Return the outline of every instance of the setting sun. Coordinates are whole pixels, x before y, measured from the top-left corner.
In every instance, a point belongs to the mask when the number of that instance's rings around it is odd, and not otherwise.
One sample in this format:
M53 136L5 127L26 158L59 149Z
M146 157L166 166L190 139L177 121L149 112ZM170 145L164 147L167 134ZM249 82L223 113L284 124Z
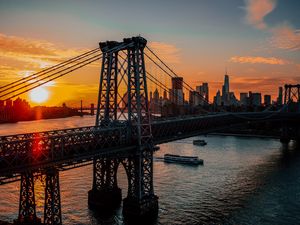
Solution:
M31 101L38 103L40 103L44 102L48 99L49 95L48 89L47 91L44 87L39 87L34 89L29 93Z

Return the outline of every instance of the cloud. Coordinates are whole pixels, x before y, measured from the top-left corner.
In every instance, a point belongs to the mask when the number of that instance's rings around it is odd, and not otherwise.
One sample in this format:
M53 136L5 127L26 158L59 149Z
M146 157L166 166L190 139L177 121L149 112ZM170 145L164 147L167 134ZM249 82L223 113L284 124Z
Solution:
M291 63L286 60L273 57L264 57L256 56L258 57L248 56L232 56L229 61L231 62L238 63L242 63L259 64L263 64L280 65L284 65L289 64Z
M300 77L278 77L268 76L254 77L250 77L246 76L248 77L232 77L231 82L231 84L230 82L232 88L237 90L237 89L244 92L251 91L258 92L269 93L273 95L277 94L278 90L279 89L273 87L277 87L285 85L283 84L290 83L295 84L300 82Z
M274 27L267 26L267 25L264 21L265 16L267 15L275 9L277 1L275 0L245 0L246 4L245 11L246 9L246 19L247 23L252 25L258 29L265 30L269 32L273 36L269 40L271 46L276 48L295 51L300 49L300 29L294 29L290 24L284 23L278 26Z
M167 63L176 63L174 64L180 63L180 49L179 49L174 45L161 42L150 42L149 44L149 48L155 52L161 59Z
M289 25L288 24L285 24L281 25L272 29L271 30L272 34L273 34L271 38L270 37L270 42L272 46L281 49L291 50L293 51L300 50L300 29L296 30Z
M246 8L245 6L246 12L246 19L247 23L248 23L259 29L264 29L268 27L264 21L264 17L274 10L274 9L276 6L276 0L246 0Z
M88 50L84 49L70 49L60 48L56 47L53 43L42 40L31 39L5 35L0 33L0 54L3 59L19 61L26 63L31 63L31 67L33 66L39 68L43 68L60 62L77 55Z

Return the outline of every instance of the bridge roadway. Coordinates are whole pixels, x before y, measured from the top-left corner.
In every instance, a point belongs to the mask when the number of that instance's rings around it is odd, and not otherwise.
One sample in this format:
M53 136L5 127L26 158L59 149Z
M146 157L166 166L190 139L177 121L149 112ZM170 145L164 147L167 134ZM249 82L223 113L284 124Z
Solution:
M125 123L119 122L107 128L92 126L42 132L21 134L5 136L0 136L0 185L17 180L19 179L20 173L29 170L40 172L45 168L54 166L62 170L72 169L90 163L94 157L98 157L102 156L119 158L126 157L130 154L135 154L136 140L127 138L129 130ZM256 113L225 113L213 114L202 116L191 116L187 117L162 119L152 122L152 132L154 143L159 144L200 134L204 134L223 129L232 126L242 124L246 122L263 122L268 121L273 122L279 126L286 125L296 127L300 127L300 113L272 112L260 112Z

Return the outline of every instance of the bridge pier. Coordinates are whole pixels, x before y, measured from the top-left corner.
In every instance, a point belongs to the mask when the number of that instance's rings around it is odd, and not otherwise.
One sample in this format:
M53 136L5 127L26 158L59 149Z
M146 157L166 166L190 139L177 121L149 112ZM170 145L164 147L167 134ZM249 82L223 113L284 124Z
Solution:
M291 138L289 134L289 130L287 126L283 126L281 132L280 142L283 144L288 144L290 142Z
M94 160L93 167L94 165L93 172L93 185L92 189L88 193L88 204L91 209L95 209L101 213L102 212L106 213L111 212L115 209L120 206L122 200L122 196L121 189L117 185L117 171L119 163L117 159L110 159L100 158Z
M19 212L18 219L14 221L14 224L19 225L34 225L41 224L41 219L39 219L36 215L36 205L35 201L34 184L34 177L32 172L26 172L21 175L21 177L20 196L19 205Z
M57 169L51 168L53 169L48 169L46 172L46 177L45 182L46 180L45 195L44 218L44 224L55 225L62 225L61 208L60 192L59 179L59 173Z
M154 195L153 184L153 154L152 150L143 150L142 154L135 157L129 158L126 163L126 170L128 178L128 194L123 203L123 215L125 220L130 222L132 221L136 222L138 221L141 223L150 222L156 219L158 214L158 196Z

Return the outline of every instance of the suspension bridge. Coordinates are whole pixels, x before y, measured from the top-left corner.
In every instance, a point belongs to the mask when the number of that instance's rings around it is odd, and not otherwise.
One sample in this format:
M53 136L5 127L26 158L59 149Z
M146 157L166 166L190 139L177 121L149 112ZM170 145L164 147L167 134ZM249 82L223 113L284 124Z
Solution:
M121 191L117 183L117 172L120 165L124 166L128 180L128 192L123 201L123 214L125 219L139 219L144 220L158 216L158 200L153 187L153 150L159 144L200 134L205 134L232 126L253 122L257 123L268 121L282 130L282 141L286 142L292 139L299 140L300 134L300 115L299 111L300 93L300 85L285 85L285 103L282 110L247 113L235 113L223 112L204 115L197 115L166 118L154 118L151 114L149 107L149 91L147 85L151 83L168 93L176 99L181 101L183 96L173 92L159 77L145 69L145 64L150 63L158 69L166 77L173 78L178 76L154 51L147 46L147 41L141 37L125 38L122 42L111 41L101 42L100 47L26 77L0 87L0 98L6 100L11 99L49 82L59 78L96 61L102 60L99 87L95 126L4 136L0 136L0 186L12 182L20 181L19 212L14 224L62 224L62 218L59 179L59 172L90 164L93 164L93 182L91 190L87 193L89 206L97 210L112 209L120 205L122 200ZM34 184L36 176L42 176L45 183L45 202L43 223L36 215ZM187 83L183 82L183 86L190 91L194 91ZM208 102L203 96L198 96Z

